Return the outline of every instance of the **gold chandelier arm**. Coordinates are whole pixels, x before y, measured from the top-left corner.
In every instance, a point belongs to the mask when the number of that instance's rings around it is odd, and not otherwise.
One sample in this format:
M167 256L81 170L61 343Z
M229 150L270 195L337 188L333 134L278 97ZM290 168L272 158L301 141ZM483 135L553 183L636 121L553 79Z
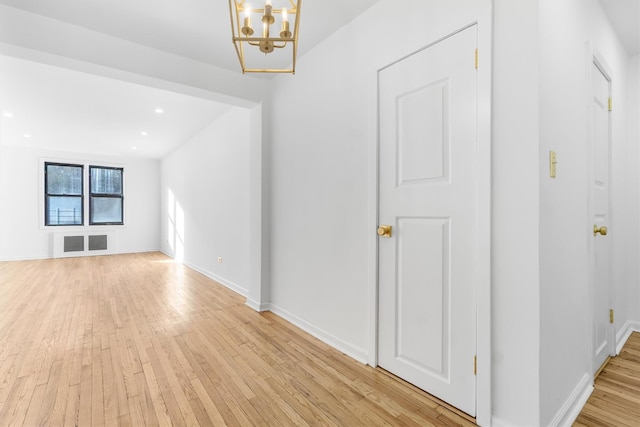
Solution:
M285 38L279 37L281 38L275 37L268 38L258 37L249 37L243 36L241 37L234 37L232 41L239 42L248 43L257 42L257 43L266 41L277 42L294 43L296 38Z

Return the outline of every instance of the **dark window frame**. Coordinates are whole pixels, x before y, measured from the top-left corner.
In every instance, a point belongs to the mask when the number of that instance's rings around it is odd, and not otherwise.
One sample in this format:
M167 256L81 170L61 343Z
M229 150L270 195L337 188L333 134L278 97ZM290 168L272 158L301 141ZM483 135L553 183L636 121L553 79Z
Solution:
M55 227L64 226L84 226L84 165L79 164L55 162L44 162L45 186L44 191L45 205L44 220L45 226ZM79 196L76 194L59 194L49 193L48 172L48 166L58 166L80 168L81 172L81 193ZM76 198L80 197L81 202L80 217L80 224L49 224L49 197L63 197Z
M89 186L88 190L89 204L89 225L98 225L102 226L107 225L124 225L124 167L114 167L93 165L89 165L88 172ZM121 177L121 190L120 194L110 193L94 193L92 190L92 169L112 170L116 170L120 171ZM93 214L94 210L93 197L121 199L120 221L116 222L99 222L93 221Z

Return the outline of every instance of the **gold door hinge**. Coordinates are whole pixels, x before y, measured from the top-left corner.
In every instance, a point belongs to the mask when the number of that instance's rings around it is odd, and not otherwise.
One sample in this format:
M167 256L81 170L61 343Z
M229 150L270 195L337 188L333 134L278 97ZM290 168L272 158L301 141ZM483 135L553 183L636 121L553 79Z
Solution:
M474 375L477 375L477 355L474 355L474 363L473 361L474 367Z
M610 311L610 323L613 324L614 322L614 311L612 308Z
M477 47L475 50L475 68L478 69L479 57L479 53Z
M612 111L612 100L611 96L608 100L608 110L611 111Z

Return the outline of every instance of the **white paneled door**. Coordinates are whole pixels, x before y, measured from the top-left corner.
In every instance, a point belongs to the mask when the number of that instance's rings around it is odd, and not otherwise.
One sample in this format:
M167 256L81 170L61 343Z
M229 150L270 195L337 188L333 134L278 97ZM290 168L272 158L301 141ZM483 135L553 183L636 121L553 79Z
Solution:
M594 63L592 67L593 89L593 128L592 173L591 192L593 211L593 243L592 248L594 295L594 313L593 348L594 360L593 369L595 374L610 355L614 354L613 333L610 314L611 305L610 284L610 239L608 235L610 190L609 183L610 146L609 141L610 130L609 91L610 81Z
M477 211L476 119L477 101L476 57L477 27L471 26L380 71L379 78L380 161L379 206L379 224L391 226L390 233L384 234L385 229L379 229L379 313L378 362L380 366L471 415L476 413L476 382L474 370L474 357L476 353Z

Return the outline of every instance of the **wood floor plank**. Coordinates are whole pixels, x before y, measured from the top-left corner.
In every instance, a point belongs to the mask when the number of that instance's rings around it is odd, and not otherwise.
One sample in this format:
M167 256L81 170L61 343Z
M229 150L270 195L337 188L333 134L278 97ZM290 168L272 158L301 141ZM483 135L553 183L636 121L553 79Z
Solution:
M78 425L92 425L92 414L93 410L92 405L92 384L91 380L92 376L92 369L91 365L86 365L82 367L82 371L80 385L80 395L78 419Z
M69 381L73 359L73 353L66 353L62 361L60 376L53 400L53 407L42 411L40 417L45 420L48 415L49 417L49 424L52 425L59 426L63 425L66 410L67 402L69 398L70 386Z
M594 390L573 426L640 426L640 333L635 332L631 335L619 355L611 359L595 380Z
M46 388L46 384L37 385L32 396L33 402L29 406L23 424L26 426L45 425L38 423L38 417L40 410L41 406L39 404L43 399L45 394Z
M113 369L112 354L114 353L111 348L101 349L102 373L104 421L106 425L111 425L116 424L121 410L125 414L129 413L120 407L118 402L117 393L115 389L115 374Z
M102 369L102 350L98 342L93 342L98 345L93 347L91 369L91 418L93 425L104 425L104 385Z
M195 392L202 403L208 415L210 421L212 425L221 426L225 426L227 425L222 415L215 404L211 399L209 395L198 378L193 378L191 382Z
M156 410L149 390L144 372L140 372L135 374L134 375L134 380L136 387L136 393L133 397L137 398L132 401L129 398L129 407L132 414L135 409L137 412L137 408L131 406L134 405L139 405L141 415L144 421L143 425L150 426L158 426L158 420L156 414Z
M69 387L69 390L67 396L66 406L64 416L64 423L56 424L51 423L54 425L75 426L79 426L79 415L80 393L80 384L76 384ZM51 421L55 421L55 417L54 419Z
M216 426L472 426L472 418L453 412L426 393L378 369L358 363L272 313L257 313L246 306L244 297L157 252L137 254L49 260L0 262L0 426L13 425L100 426L104 425L141 426L211 425ZM638 386L632 364L620 363L620 371L603 384L602 394L583 420L589 421L602 414L609 388L630 390ZM630 360L640 360L640 344L624 349ZM624 398L616 405L621 410L637 401ZM616 421L632 419L618 413Z

